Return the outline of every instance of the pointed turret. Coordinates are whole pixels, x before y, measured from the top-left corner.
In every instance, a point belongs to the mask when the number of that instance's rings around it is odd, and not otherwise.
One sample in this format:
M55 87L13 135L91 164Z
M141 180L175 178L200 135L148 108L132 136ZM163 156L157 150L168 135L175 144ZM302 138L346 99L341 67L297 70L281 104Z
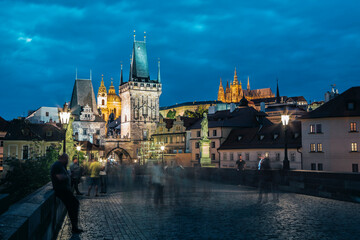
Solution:
M110 85L108 94L115 94L115 88L113 84L113 78L111 78L111 87Z
M98 95L100 95L102 93L106 93L106 88L104 84L103 75L102 73L102 77L101 84L98 90Z
M121 68L120 81L120 87L123 83L123 66L121 63Z
M216 100L223 102L225 102L225 95L224 90L222 84L222 80L220 77L220 83L218 93L218 99Z
M227 84L225 92L225 99L227 103L230 103L231 101L231 90L229 86L229 81L227 81Z
M237 74L236 68L235 66L234 76L233 85L238 85L239 84Z
M247 90L250 91L250 87L249 76L248 77L247 86Z
M161 83L160 67L160 59L158 59L158 74L157 79L158 83Z
M277 84L276 99L276 103L280 103L281 99L280 96L279 91L278 78L277 80Z

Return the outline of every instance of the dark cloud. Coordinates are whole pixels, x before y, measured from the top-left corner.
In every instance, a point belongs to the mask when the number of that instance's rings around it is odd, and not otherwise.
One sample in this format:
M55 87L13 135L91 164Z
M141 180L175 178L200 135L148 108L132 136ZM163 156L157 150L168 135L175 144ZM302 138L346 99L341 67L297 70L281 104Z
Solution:
M227 80L232 80L234 67L237 67L239 79L244 83L249 75L252 88L272 87L275 91L276 78L279 78L281 95L303 95L309 100L321 100L325 91L329 90L330 84L336 84L341 92L356 85L360 70L358 58L360 51L360 34L359 1L272 0L268 1L207 1L203 0L171 1L63 1L47 1L0 1L0 47L1 101L0 115L8 119L26 114L27 110L45 106L61 105L70 99L77 67L79 77L87 78L91 68L93 73L93 84L96 91L100 83L102 73L108 87L112 77L115 85L119 83L120 63L124 63L124 77L128 77L129 59L132 48L133 29L137 29L136 38L142 40L145 30L147 35L149 64L152 78L156 78L157 66L157 58L161 58L161 69L163 84L163 93L160 101L162 105L169 105L186 101L203 100L216 100L220 76L225 84Z

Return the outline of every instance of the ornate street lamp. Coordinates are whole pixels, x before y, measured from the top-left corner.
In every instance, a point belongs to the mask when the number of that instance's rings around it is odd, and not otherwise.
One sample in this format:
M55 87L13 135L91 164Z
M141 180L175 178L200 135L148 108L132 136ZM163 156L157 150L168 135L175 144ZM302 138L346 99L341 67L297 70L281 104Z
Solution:
M71 113L69 111L68 113L68 108L67 103L65 103L63 109L64 110L59 113L59 115L61 124L63 125L67 124L66 125L70 122L69 121ZM66 153L66 137L67 125L64 132L64 138L63 149L63 153Z
M164 154L165 146L161 146L160 149L161 147L162 155L162 164L164 167Z
M281 115L281 119L283 126L284 124L285 141L285 148L283 164L283 170L288 170L290 169L288 157L287 148L287 135L288 127L290 116L288 115Z
M81 146L79 145L77 146L76 147L78 158L78 162L80 165L80 158L79 153L81 149Z

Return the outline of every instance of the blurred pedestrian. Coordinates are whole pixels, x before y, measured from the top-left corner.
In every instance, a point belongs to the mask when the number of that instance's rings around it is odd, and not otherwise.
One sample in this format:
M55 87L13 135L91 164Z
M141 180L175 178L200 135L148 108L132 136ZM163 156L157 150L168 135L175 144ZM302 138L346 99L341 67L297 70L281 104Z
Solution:
M70 177L68 172L66 168L68 163L69 158L67 154L64 154L60 156L58 160L53 164L51 168L50 173L51 178L55 194L56 198L57 197L62 201L66 208L72 225L72 233L78 234L84 231L78 227L78 223L79 209L80 203L73 194L70 184Z
M239 159L236 162L237 166L237 170L239 174L240 182L240 184L244 184L245 180L245 177L244 170L246 166L246 162L243 160L241 155L239 155Z
M103 167L101 165L96 158L95 161L94 159L90 165L89 170L91 175L90 176L90 184L88 190L87 196L90 196L90 193L93 186L94 186L95 190L95 197L98 197L98 188L100 175L100 171L101 171Z
M107 184L108 180L107 176L108 170L108 162L106 162L99 174L100 174L100 181L101 189L100 193L105 193L103 194L107 193Z
M268 194L270 190L271 182L270 162L269 158L268 158L261 154L259 164L258 163L259 180L259 190L258 203L261 203L262 201L262 196L264 192L265 198L264 202L265 204L268 200Z
M165 180L164 171L162 167L162 166L159 165L158 162L154 162L154 165L152 169L151 176L151 181L154 188L154 202L156 205L165 203L163 201L164 184Z
M77 195L82 195L84 194L80 192L78 188L78 185L80 181L82 174L82 168L79 166L78 159L75 157L70 165L71 179L71 186L72 190L75 190Z

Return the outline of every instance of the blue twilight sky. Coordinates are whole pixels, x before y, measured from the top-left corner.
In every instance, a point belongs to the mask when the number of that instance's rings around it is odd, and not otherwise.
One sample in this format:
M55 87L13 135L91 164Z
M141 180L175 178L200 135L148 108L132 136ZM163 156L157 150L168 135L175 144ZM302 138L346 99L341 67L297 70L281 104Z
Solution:
M92 68L93 84L96 95L103 73L106 86L109 87L112 76L115 85L119 85L120 63L124 63L124 78L128 79L130 54L132 50L133 30L136 29L136 40L142 40L146 30L149 66L151 80L157 77L157 59L161 58L161 70L163 86L163 93L160 99L160 106L166 106L187 101L216 100L220 76L225 86L227 80L232 80L235 66L243 85L249 75L251 88L262 88L271 87L275 93L277 77L279 81L281 95L292 96L302 95L308 100L323 100L325 92L329 90L331 84L335 84L340 92L357 85L360 74L360 0L336 1L326 0L271 0L255 1L251 0L231 1L226 0L144 1L135 0L115 1L56 0L48 1L0 1L0 77L1 81L0 108L0 115L8 120L20 116L26 116L28 110L44 106L58 106L70 100L77 67L79 78L88 78Z

